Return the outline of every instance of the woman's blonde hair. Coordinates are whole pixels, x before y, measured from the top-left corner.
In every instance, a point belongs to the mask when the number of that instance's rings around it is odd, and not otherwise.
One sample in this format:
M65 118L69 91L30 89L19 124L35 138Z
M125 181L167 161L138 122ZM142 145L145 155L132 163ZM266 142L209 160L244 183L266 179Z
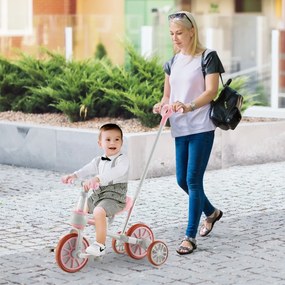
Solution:
M189 52L191 55L195 55L200 53L205 49L204 46L200 43L197 25L194 17L190 12L186 11L179 11L170 15L169 16L169 22L173 22L184 27L189 30L194 27L194 37L192 46L189 48ZM175 50L175 53L179 52L179 50ZM180 16L184 14L187 16Z

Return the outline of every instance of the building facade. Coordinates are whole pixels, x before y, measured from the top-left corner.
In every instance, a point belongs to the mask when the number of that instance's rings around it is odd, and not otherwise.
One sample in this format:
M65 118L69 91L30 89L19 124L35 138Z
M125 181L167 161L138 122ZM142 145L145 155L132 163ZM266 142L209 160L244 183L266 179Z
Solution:
M0 52L2 56L13 57L17 55L17 49L37 56L41 56L41 47L45 47L51 50L64 53L66 48L66 27L72 28L72 58L77 59L85 59L94 56L98 44L102 43L106 49L108 55L112 62L120 64L124 63L125 57L123 42L129 39L139 51L158 55L162 62L168 59L173 52L168 30L167 14L181 9L190 11L195 15L199 28L201 40L208 48L216 49L221 57L228 73L234 73L256 67L260 72L271 64L272 44L272 30L281 30L281 41L283 37L282 32L285 28L285 0L145 0L48 0L21 0L21 8L18 0L0 0ZM279 56L280 84L285 87L283 75L285 68L283 56ZM283 53L282 48L280 43L280 53Z

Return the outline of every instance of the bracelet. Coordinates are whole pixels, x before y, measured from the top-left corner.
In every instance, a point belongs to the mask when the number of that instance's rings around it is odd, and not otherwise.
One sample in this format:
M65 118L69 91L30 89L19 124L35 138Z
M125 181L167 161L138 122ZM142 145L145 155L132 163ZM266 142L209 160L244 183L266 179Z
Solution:
M196 105L195 102L191 102L189 106L190 107L190 111L194 111L196 109Z

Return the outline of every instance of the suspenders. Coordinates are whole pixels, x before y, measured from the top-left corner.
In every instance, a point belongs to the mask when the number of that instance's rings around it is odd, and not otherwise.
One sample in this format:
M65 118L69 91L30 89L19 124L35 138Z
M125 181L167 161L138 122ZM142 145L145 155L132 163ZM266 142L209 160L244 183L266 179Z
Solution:
M111 168L115 167L117 159L123 154L121 154L116 157L115 158L112 162L111 167ZM100 159L102 158L98 157L96 162L97 164L98 170L99 168ZM108 185L112 185L113 183L113 181L110 181Z

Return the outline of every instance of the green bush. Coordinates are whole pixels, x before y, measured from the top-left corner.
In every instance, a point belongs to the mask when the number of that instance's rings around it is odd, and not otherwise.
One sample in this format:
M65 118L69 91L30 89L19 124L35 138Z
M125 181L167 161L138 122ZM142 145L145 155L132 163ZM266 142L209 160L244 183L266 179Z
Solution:
M14 63L7 60L3 58L0 58L0 111L4 111L13 110L13 106L18 99L18 98L23 96L26 90L25 86L26 82L26 74Z
M95 54L95 58L98 59L102 59L107 56L107 52L103 44L101 43L99 43L96 48Z
M109 76L109 82L113 82L116 84L107 84L101 88L104 94L104 98L113 103L110 105L116 108L114 109L125 117L129 117L132 116L138 118L142 124L148 127L154 127L159 123L160 117L152 113L152 108L154 104L160 100L163 92L163 86L164 74L158 58L146 59L139 55L132 46L127 44L126 49L129 57L127 61L127 65L124 67L117 67L105 66L105 71ZM115 113L109 114L114 115Z
M146 59L140 55L131 44L125 43L127 54L126 64L122 66L112 64L103 50L103 46L97 46L97 55L93 58L81 61L66 61L64 56L44 49L41 60L21 53L18 60L10 61L4 58L0 58L0 111L12 110L33 113L59 112L63 113L72 121L86 120L96 117L108 117L137 118L144 126L153 127L158 125L161 117L152 113L152 106L162 98L164 81L164 73L158 57ZM255 94L248 94L246 87L246 78L236 78L230 86L240 92L244 97L243 110L250 106L258 104Z

